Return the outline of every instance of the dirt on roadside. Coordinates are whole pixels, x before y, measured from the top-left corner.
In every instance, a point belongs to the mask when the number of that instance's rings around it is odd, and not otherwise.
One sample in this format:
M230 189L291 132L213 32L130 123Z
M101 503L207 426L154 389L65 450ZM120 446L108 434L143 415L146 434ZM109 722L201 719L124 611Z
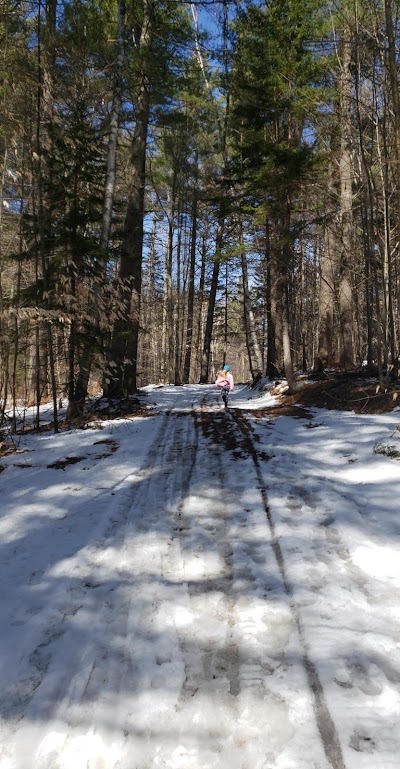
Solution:
M352 376L339 376L316 382L305 382L296 394L281 394L281 407L312 407L351 411L356 413L379 414L392 411L400 406L400 383L395 383L383 391L379 386L378 381L362 379Z

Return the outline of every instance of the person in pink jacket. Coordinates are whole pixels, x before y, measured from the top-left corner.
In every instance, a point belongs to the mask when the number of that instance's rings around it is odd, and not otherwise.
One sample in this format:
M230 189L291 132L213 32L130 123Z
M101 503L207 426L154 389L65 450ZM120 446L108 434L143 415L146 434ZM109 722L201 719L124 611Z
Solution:
M218 389L220 390L225 408L227 408L228 402L228 393L234 390L234 381L233 376L230 371L230 365L224 365L223 369L217 372L217 378L215 383Z

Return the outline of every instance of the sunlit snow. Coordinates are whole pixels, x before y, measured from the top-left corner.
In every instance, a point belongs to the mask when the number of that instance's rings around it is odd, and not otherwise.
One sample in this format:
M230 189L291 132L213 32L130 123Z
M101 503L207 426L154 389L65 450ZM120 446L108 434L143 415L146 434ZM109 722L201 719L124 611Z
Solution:
M295 416L278 416L268 409L277 403L272 395L237 386L225 413L212 386L184 386L148 387L142 402L151 408L150 416L99 422L85 430L20 436L17 453L0 458L0 574L2 589L0 677L1 700L0 769L400 769L400 461L373 450L378 446L400 446L400 411L375 416L315 409Z

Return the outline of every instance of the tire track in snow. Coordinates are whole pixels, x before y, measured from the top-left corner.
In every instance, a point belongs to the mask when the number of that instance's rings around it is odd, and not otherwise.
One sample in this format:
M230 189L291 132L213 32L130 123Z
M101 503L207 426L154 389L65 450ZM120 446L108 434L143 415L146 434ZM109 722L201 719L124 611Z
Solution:
M177 701L168 718L172 744L163 741L162 764L170 769L236 768L271 769L278 766L276 759L286 751L293 757L295 746L288 746L294 733L289 714L289 703L279 695L279 677L284 676L284 653L278 648L283 636L267 642L267 652L259 634L268 632L261 618L271 611L274 621L287 618L289 611L277 603L268 609L260 587L266 568L258 565L260 545L265 551L265 541L253 536L241 542L246 530L254 519L264 532L266 527L258 505L255 515L243 509L241 502L242 482L232 492L226 466L227 455L223 446L202 440L196 450L197 460L183 474L183 495L174 513L173 540L163 560L163 575L169 586L174 603L170 608L183 664L181 685ZM194 424L198 436L207 432L204 422L218 420L218 415L210 409L193 411ZM171 653L159 656L160 672L172 662ZM188 427L187 445L184 439L178 452L186 454L193 441ZM149 741L156 742L158 737L152 726L147 735ZM152 755L145 769L160 766ZM308 762L308 769L320 767L324 764ZM291 628L283 627L283 634L291 632ZM304 702L301 696L301 708L304 717ZM319 747L316 753L324 757ZM301 675L293 678L303 681ZM177 592L176 580L181 587Z
M224 724L211 756L204 750L195 766L212 766L225 767L232 764L228 752L230 744L237 755L237 766L267 769L292 765L293 757L296 753L296 738L293 723L298 720L299 706L304 719L304 712L311 709L297 693L304 674L288 660L294 649L284 652L294 628L286 602L271 596L279 580L277 569L266 566L269 546L265 521L257 498L248 509L241 499L248 486L243 486L243 475L232 473L232 450L239 453L240 445L226 431L226 412L205 406L194 418L207 440L200 446L199 465L210 492L210 507L203 497L196 508L196 487L200 496L202 489L201 476L196 476L189 508L185 511L192 524L183 528L182 549L185 550L185 536L191 538L188 553L198 550L205 561L205 579L190 577L190 559L186 573L191 608L194 615L191 633L197 636L199 654L194 658L187 655L186 666L188 690L185 705L195 718L201 718L201 707L218 713L217 720L209 716L204 732L204 743L214 723ZM280 693L282 683L293 687L294 703ZM324 765L311 759L307 763L308 769ZM323 751L319 747L312 751L323 759ZM196 710L195 701L190 711L190 697L200 702ZM250 470L251 462L242 451L242 455ZM301 758L295 766L303 766Z
M132 492L127 494L123 507L123 527L117 527L118 545L123 554L124 567L133 576L133 582L123 591L119 600L111 596L100 617L100 626L110 629L114 653L95 641L94 654L87 654L89 677L84 689L77 700L78 704L86 697L95 704L90 713L94 732L109 719L108 697L113 698L119 691L123 701L127 690L139 694L147 690L157 692L158 683L153 673L159 661L151 659L151 632L157 637L157 630L152 631L153 621L163 601L159 594L162 560L170 530L170 521L168 515L160 519L159 500L164 500L166 514L174 504L174 500L179 498L188 476L187 466L194 462L189 446L183 452L185 426L187 422L187 412L174 409L167 413L149 452L143 481ZM113 745L113 754L118 755L118 767L130 766L130 756L125 765L125 756L131 753L129 746L132 733L140 741L146 732L126 710L125 705L118 702L115 713L115 724L108 739ZM99 748L94 747L95 756L88 756L87 769L97 768L99 757L108 747L99 740ZM106 533L115 536L114 528ZM72 736L71 743L77 742ZM68 696L65 705L69 706Z
M95 544L86 551L84 570L93 573L93 578L75 581L72 590L65 589L64 598L43 613L39 636L32 638L32 644L26 651L28 678L16 683L9 698L5 691L1 740L3 747L0 757L14 755L16 768L23 769L27 766L54 769L55 753L43 740L43 723L52 724L57 734L57 754L75 755L70 732L78 727L82 713L93 721L102 721L104 714L104 698L125 687L127 678L134 684L137 677L129 650L129 636L132 611L129 584L107 582L101 575L102 568L107 566L107 548L118 549L128 557L130 546L126 541L130 534L132 509L141 504L147 511L154 495L152 489L155 477L161 468L173 464L179 430L179 412L166 412L142 467L116 504L105 512L95 534ZM79 624L90 617L91 625L78 652L76 643L69 646L71 635L79 636ZM166 495L171 496L171 472L167 469L162 476ZM149 520L136 520L135 534L148 530ZM118 640L111 652L107 647L107 633L109 629ZM96 692L100 697L99 702L88 710L87 702L96 702ZM119 734L119 743L123 743L123 735Z
M211 532L199 525L197 536L202 538L207 549L211 548L217 556L220 564L219 572L217 576L197 582L188 580L188 593L193 603L205 596L218 593L222 598L222 605L219 609L219 619L226 624L227 632L226 642L221 646L205 645L202 651L202 660L191 660L182 643L183 654L186 659L186 673L182 696L184 702L192 697L206 683L209 687L212 681L216 689L221 688L236 697L240 689L239 676L239 653L237 645L232 638L233 616L232 582L233 578L232 563L233 554L227 533L227 523L226 514L221 514L218 518L214 516ZM193 516L189 513L185 515L185 503L188 497L183 495L177 510L176 521L185 525L177 527L181 546L181 550L185 551L185 543L191 535L197 538L193 531ZM223 457L217 444L207 457L210 471L222 492L225 487L223 467ZM202 409L192 411L197 441L201 424ZM194 461L186 487L188 492L194 468ZM202 401L203 406L207 396Z
M226 495L225 450L219 443L198 453L199 413L194 413L195 427L187 411L174 411L165 416L141 471L113 511L105 516L89 561L91 576L83 581L75 597L78 612L66 616L66 633L49 652L62 658L63 678L52 666L51 656L42 682L23 714L32 724L18 730L16 737L22 748L12 769L40 769L98 769L99 765L114 769L154 769L164 766L173 769L235 766L271 769L287 738L279 719L286 717L285 708L269 691L264 678L282 665L283 653L273 661L271 670L265 669L265 657L251 645L256 631L252 602L247 616L243 608L253 594L254 577L242 567L256 557L256 546L249 542L249 558L237 557L236 542L240 504L232 492L224 513ZM202 480L213 477L209 505L197 504L196 493L208 494L197 473L203 459L207 467ZM75 645L69 650L69 640L81 623L92 623L78 653ZM107 547L121 552L116 586L103 576L115 563L115 554L107 556ZM255 726L253 706L266 715L268 722ZM233 448L239 453L243 439L242 435ZM38 716L49 723L34 726ZM235 588L234 583L248 584L248 588ZM252 744L258 740L260 746L252 751ZM227 414L218 415L224 420L232 418ZM249 521L243 512L243 527ZM160 513L160 499L166 502Z
M305 640L298 609L294 601L292 588L288 579L285 562L269 506L267 493L260 465L258 454L251 435L252 429L247 419L236 410L231 410L228 415L240 431L244 440L244 447L253 461L257 477L259 488L271 533L271 543L280 572L285 591L289 598L303 654L303 663L307 676L308 683L314 699L314 711L317 724L326 756L334 769L345 769L343 756L339 738L325 698L324 691L315 666L310 657Z
M4 719L10 719L17 722L22 716L22 710L27 706L47 671L50 660L48 646L65 633L65 622L81 608L83 595L92 588L92 583L88 584L85 577L81 580L74 580L74 585L64 591L63 595L54 600L51 607L47 608L37 617L38 631L32 633L27 640L29 645L23 647L23 656L30 661L31 676L28 675L19 688L14 684L9 692L3 690L3 702L0 714ZM105 542L113 537L118 529L122 530L122 525L126 523L128 514L137 490L137 485L133 482L122 494L116 505L113 505L105 511L94 533L95 544L87 549L85 560L89 566L104 546ZM169 412L163 416L161 425L140 471L137 475L137 483L145 482L149 471L149 457L153 456L157 447L163 444L168 426ZM119 490L116 486L113 493Z

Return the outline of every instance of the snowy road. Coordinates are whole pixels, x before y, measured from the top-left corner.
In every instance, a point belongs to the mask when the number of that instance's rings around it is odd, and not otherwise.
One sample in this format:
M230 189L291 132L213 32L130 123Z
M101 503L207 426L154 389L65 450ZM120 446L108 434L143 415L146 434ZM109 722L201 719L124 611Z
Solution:
M161 415L147 419L126 445L120 483L113 487L110 478L97 476L97 504L79 498L54 508L51 529L28 518L25 496L16 522L27 536L17 536L1 562L3 583L10 586L2 628L7 627L2 650L2 723L0 735L0 769L286 769L391 769L400 765L398 718L400 713L399 615L389 604L389 583L374 595L363 570L342 535L337 503L351 505L330 480L324 501L315 493L315 462L307 475L295 452L286 463L277 455L286 438L273 423L252 419L239 410L220 411L210 388L188 388L186 397L173 398ZM383 715L384 742L379 751L373 727ZM394 635L388 638L386 621L389 611ZM69 493L78 488L75 475Z

